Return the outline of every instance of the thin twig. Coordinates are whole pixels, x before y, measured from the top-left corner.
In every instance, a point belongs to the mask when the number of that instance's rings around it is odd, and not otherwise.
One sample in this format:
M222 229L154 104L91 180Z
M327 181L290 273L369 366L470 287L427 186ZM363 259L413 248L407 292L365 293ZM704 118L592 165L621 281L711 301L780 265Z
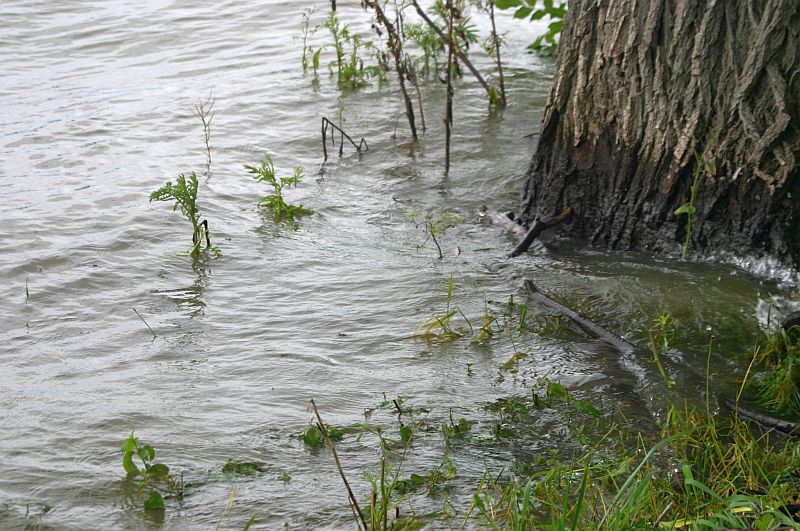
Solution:
M207 167L206 176L210 178L210 169L212 160L211 155L210 139L211 133L211 123L215 113L212 109L215 103L215 99L210 92L208 98L204 101L202 100L196 104L194 106L193 114L202 122L204 129L204 138L206 147L207 161Z
M335 447L329 436L326 428L314 400L312 398L310 402L318 421L320 430L328 446L332 452L337 468L348 492L351 504L353 507L365 530L369 529L369 528L355 496L351 488L344 472Z
M155 332L146 321L141 314L137 311L135 307L134 306L133 310L136 314L142 321L147 327L153 335L153 339L155 340L157 336Z
M674 503L675 502L671 501L669 503L662 512L657 518L652 525L652 528L657 528L666 516L671 509Z

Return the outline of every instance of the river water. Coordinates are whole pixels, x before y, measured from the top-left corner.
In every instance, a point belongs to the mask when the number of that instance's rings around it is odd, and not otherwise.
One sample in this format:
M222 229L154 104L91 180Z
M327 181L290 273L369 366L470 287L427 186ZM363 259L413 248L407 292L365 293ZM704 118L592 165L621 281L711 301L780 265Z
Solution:
M489 112L481 87L469 76L457 83L453 163L450 174L443 173L443 87L433 79L422 86L429 129L416 145L410 141L396 83L342 92L324 71L317 82L301 68L300 21L306 2L264 0L247 2L4 0L0 6L0 184L2 188L0 254L0 527L4 529L241 528L255 514L255 528L355 528L331 453L306 448L300 436L312 417L308 401L314 397L326 422L338 426L398 424L393 410L377 406L398 395L432 426L416 435L402 475L434 469L447 453L458 473L441 492L409 494L402 511L412 506L434 529L463 514L484 471L507 467L512 459L571 445L558 417L533 416L525 441L491 439L498 413L488 405L502 399L530 396L535 379L547 375L579 395L651 425L664 389L645 351L622 357L608 347L569 329L496 332L493 338L426 341L412 335L429 316L446 313L449 278L453 278L452 300L478 329L486 309L502 319L510 297L524 303L524 292L508 278L532 278L542 290L575 306L615 332L642 344L654 316L671 312L686 342L664 360L682 395L701 396L707 342L712 335L726 339L712 353L712 369L725 381L742 364L757 320L783 293L775 281L727 267L590 251L563 237L505 265L501 276L486 266L500 264L515 240L500 229L482 224L478 212L483 203L503 211L515 208L551 81L552 62L523 51L544 26L498 17L505 36L509 109ZM192 486L182 501L168 500L164 517L145 514L121 465L120 444L132 430ZM187 257L191 236L186 221L167 204L148 202L149 193L180 173L201 174L199 204L221 256ZM269 152L281 175L302 164L306 179L286 197L315 211L294 227L278 224L255 204L267 191L243 170ZM359 498L366 500L370 489L362 474L379 463L377 438L369 434L340 442L341 459ZM368 139L369 150L359 157L350 150L323 163L319 129L323 115L341 123L351 135ZM408 216L414 210L425 216L451 211L464 220L440 236L443 260ZM207 177L202 127L191 106L211 94L215 97L211 173ZM451 415L473 422L471 439L448 450L437 427ZM370 21L355 1L339 1L340 17L367 34ZM265 472L253 478L220 473L227 459L260 463ZM477 49L472 55L481 71L491 72L492 62ZM477 16L474 23L485 37L488 21ZM530 323L548 321L530 307ZM506 363L516 351L528 353L512 365ZM133 309L156 331L155 340ZM322 30L310 42L322 43Z

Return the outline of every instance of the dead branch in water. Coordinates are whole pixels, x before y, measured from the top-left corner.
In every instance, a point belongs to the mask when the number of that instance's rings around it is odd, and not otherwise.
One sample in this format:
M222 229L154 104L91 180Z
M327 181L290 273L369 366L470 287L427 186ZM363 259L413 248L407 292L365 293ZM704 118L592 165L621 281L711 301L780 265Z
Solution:
M406 70L403 63L402 40L395 25L390 22L383 11L380 0L364 0L363 5L374 10L379 24L383 26L387 32L387 44L392 53L401 91L405 102L406 112L413 139L417 140L418 138L415 121L414 111L412 102L407 90L405 81L406 75Z
M312 398L310 402L318 421L318 426L328 446L332 452L337 468L348 492L351 505L354 511L364 527L364 530L369 529L363 514L359 506L356 498L351 488L344 472L339 458L334 445L328 434L327 429L321 417L314 400Z
M636 346L622 338L615 335L580 314L574 310L564 306L543 294L538 291L533 283L529 280L525 280L525 286L529 300L533 300L553 312L568 318L582 330L593 337L601 340L623 353L631 353L636 350Z
M515 257L527 251L531 244L546 230L571 219L573 212L572 207L566 207L560 214L544 220L537 220L536 222L526 235L524 239L515 247L509 255L509 259Z
M363 137L358 144L346 133L338 126L325 117L322 117L322 126L321 126L323 150L324 154L324 160L327 160L328 156L327 147L327 138L328 128L331 127L331 133L330 137L333 147L335 147L335 132L339 131L340 135L339 157L343 156L343 150L344 140L347 139L355 148L360 155L363 150L368 150L368 145L365 139Z
M743 408L740 404L726 398L724 401L725 406L732 410L739 418L755 422L769 429L773 429L779 432L795 436L800 436L800 425Z
M511 215L502 214L485 206L483 206L480 213L481 217L488 220L492 224L498 225L512 232L521 238L525 236L527 232L524 227L515 222L511 217Z

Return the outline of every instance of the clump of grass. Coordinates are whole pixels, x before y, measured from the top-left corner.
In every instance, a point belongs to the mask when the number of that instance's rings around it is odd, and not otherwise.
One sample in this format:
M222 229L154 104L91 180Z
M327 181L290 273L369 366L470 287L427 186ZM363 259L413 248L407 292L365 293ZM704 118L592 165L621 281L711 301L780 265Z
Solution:
M667 313L663 313L653 320L653 327L647 331L650 344L653 355L654 361L665 384L669 388L673 388L676 382L669 377L660 357L670 352L675 334L673 318Z
M450 321L459 313L464 319L472 331L472 326L470 322L458 306L453 304L453 299L454 281L453 276L451 273L448 283L447 299L445 311L442 315L435 315L429 318L419 326L414 335L427 339L444 339L451 340L461 337L461 335Z
M144 492L149 492L143 503L143 509L150 511L165 511L164 496L180 499L184 496L186 485L183 480L183 476L177 477L173 475L167 465L155 461L156 455L155 449L149 445L140 445L137 437L132 432L122 445L122 465L129 479L138 480L136 495L141 498ZM138 458L140 465L135 464Z
M273 189L273 193L262 197L259 202L259 206L265 206L271 209L276 221L294 221L296 217L312 214L313 211L300 205L292 205L285 202L284 195L284 189L298 186L303 176L303 169L299 166L295 167L292 177L277 177L273 162L269 155L265 154L258 166L244 165L245 169L249 172L256 181L268 184Z
M765 332L761 342L757 348L756 361L761 371L752 381L751 387L755 389L756 395L760 404L771 412L782 414L800 415L800 327L795 326L787 330L781 327L773 333Z
M207 220L200 221L200 213L197 205L198 185L198 179L196 173L192 172L187 179L183 174L179 175L174 183L168 182L150 195L150 201L175 201L173 210L180 208L181 212L190 222L192 226L192 247L190 253L194 257L199 253L202 240L206 240L206 249L218 253L218 249L211 246L210 234Z
M623 420L610 426L605 435L590 443L588 451L566 459L557 456L535 465L533 474L510 477L504 481L483 479L478 487L470 513L475 510L484 524L493 529L649 529L662 527L702 529L739 528L778 529L785 525L796 528L787 510L793 492L792 473L800 463L796 442L789 439L773 443L769 437L731 415L711 415L692 406L670 407L657 441L650 441L639 433L633 438L622 435L615 444L610 434L632 432Z

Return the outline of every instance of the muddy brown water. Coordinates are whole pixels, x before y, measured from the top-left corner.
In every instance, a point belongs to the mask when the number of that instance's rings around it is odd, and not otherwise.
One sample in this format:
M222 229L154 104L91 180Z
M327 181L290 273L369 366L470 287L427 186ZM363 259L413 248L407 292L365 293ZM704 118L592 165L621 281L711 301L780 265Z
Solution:
M317 84L301 69L300 21L305 2L65 1L5 0L0 7L0 186L0 527L7 529L216 528L240 529L256 513L256 528L354 528L345 493L329 452L307 450L299 436L310 421L309 398L315 398L327 422L343 427L365 422L397 427L392 410L377 406L398 395L433 427L418 434L403 470L421 474L437 466L448 452L437 427L451 414L474 422L471 438L448 451L458 476L434 496L416 491L407 501L435 527L445 526L441 508L464 512L484 470L508 467L512 459L571 445L560 418L543 414L530 419L524 444L491 438L499 417L485 406L503 398L529 396L535 379L548 374L581 396L650 423L665 392L645 352L624 356L574 331L498 333L491 339L428 342L412 337L419 324L446 308L448 279L454 277L453 300L478 327L486 307L501 319L509 297L524 303L524 292L487 268L509 251L515 241L500 229L481 224L477 213L483 203L505 211L516 207L551 80L552 62L523 51L543 26L516 22L504 13L499 22L507 37L508 110L489 113L481 87L468 76L457 84L453 162L449 176L443 173L443 88L435 79L423 85L428 131L416 145L410 141L395 83L342 93L324 71ZM653 318L665 310L675 316L687 342L664 360L682 395L701 397L708 335L729 338L712 356L713 369L723 380L734 374L757 322L771 306L789 306L777 270L756 276L730 266L697 264L594 251L561 236L547 249L538 246L506 267L627 338L641 343ZM148 203L149 192L181 173L206 171L202 129L191 105L211 93L216 97L210 177L202 176L199 204L222 254L193 260L184 254L191 239L185 221L165 203ZM160 458L193 485L183 501L170 500L163 521L144 514L121 467L120 443L134 429L142 441L154 445ZM295 228L277 225L255 203L267 192L242 169L269 152L282 175L302 164L306 178L287 198L315 210ZM373 436L343 440L339 452L359 496L366 500L369 487L361 472L377 470L378 446ZM318 128L322 115L341 122L349 133L369 141L369 152L323 161ZM442 235L443 261L408 217L413 210L423 215L452 211L465 220ZM266 471L258 477L234 477L220 473L228 458L261 463ZM368 32L368 22L357 1L339 2L341 17ZM475 50L478 68L491 71L491 61ZM528 353L511 368L504 365L517 349ZM132 309L136 308L158 334L155 340ZM229 521L220 515L234 492ZM478 18L477 27L486 36L487 22Z

